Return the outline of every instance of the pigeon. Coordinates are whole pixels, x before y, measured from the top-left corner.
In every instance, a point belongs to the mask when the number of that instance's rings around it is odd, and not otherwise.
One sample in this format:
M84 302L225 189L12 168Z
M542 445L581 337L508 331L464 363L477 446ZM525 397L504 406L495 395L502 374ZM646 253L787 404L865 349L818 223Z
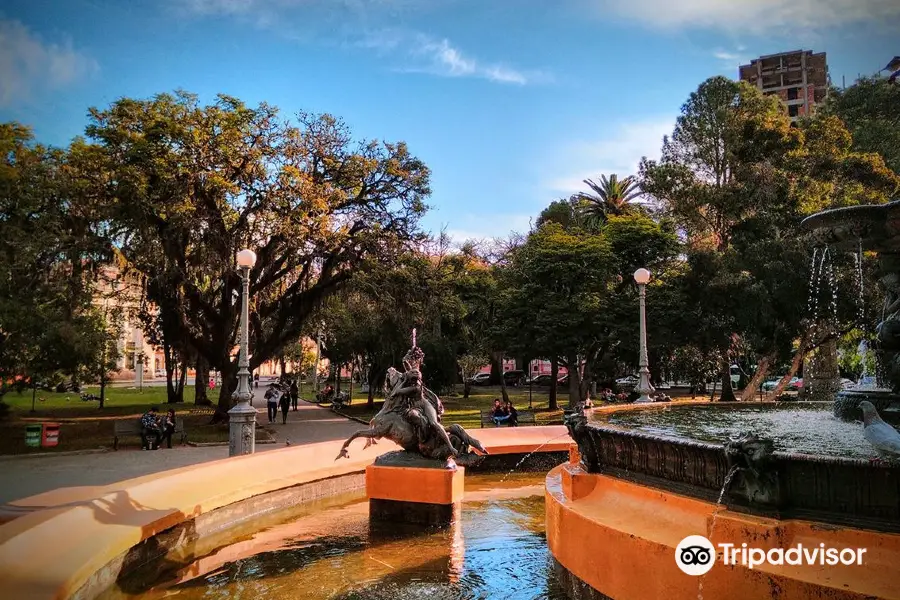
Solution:
M859 405L863 412L864 428L864 436L878 452L883 457L900 461L900 433L880 417L874 405L867 401L862 401Z

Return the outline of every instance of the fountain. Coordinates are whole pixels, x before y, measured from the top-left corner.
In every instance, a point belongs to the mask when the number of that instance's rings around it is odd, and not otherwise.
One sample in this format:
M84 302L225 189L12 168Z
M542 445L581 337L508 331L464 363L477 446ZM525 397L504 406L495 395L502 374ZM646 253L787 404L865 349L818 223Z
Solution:
M872 402L887 421L900 422L900 200L882 205L866 205L833 209L810 216L802 224L816 245L839 250L860 252L864 250L878 252L879 279L885 291L885 303L877 330L877 356L880 367L878 386L865 386L838 392L834 405L834 415L844 420L860 420L859 403L865 400ZM857 260L861 269L861 255Z

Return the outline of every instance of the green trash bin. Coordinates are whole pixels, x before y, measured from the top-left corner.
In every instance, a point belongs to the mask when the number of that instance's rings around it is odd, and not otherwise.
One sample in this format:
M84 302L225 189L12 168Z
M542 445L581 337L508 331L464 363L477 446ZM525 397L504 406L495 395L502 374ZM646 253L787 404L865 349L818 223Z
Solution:
M33 424L26 426L25 442L27 447L38 447L41 445L42 429L42 424Z

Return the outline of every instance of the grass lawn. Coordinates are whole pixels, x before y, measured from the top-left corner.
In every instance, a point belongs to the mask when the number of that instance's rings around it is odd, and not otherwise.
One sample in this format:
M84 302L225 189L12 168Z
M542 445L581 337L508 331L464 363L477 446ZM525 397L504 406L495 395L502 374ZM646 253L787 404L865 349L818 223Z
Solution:
M13 392L5 395L3 401L11 407L9 418L0 424L0 454L20 454L53 451L57 452L112 447L114 420L125 418L136 418L154 405L162 412L173 406L178 416L184 419L188 440L195 442L224 442L228 440L228 425L209 425L210 414L191 414L195 410L209 407L199 407L190 401L173 405L167 404L167 392L164 386L147 386L143 390L123 388L107 388L104 408L100 411L97 401L86 402L81 400L78 393L37 392L35 404L35 412L31 412L32 397L29 390L20 394ZM33 448L25 446L25 428L28 423L50 421L60 423L59 445L52 448ZM140 448L140 439L129 437L119 441L127 449ZM99 394L99 387L86 387L85 392ZM189 400L193 397L193 390L187 389L184 397ZM173 435L173 444L177 444L177 438Z
M445 411L442 422L448 425L456 422L468 430L481 428L480 411L492 408L494 398L501 398L500 387L473 387L469 399L464 399L461 394L455 396L449 395L441 396ZM532 395L532 405L538 425L562 424L563 410L549 411L548 406L548 394L546 388L534 388ZM366 396L355 396L351 405L342 409L345 414L368 421L382 408L383 398L376 398L373 407L368 407ZM529 394L528 388L512 388L508 388L508 394L517 410L527 410ZM560 408L567 403L568 395L558 395Z

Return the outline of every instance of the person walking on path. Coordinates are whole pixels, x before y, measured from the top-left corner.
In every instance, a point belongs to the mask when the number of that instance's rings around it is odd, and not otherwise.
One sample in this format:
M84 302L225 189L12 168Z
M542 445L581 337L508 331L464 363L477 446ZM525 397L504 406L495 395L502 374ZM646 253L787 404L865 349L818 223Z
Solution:
M290 406L291 401L291 397L289 393L282 393L279 400L282 416L282 423L285 424L287 423L287 417Z
M298 384L296 378L291 381L290 388L290 394L292 407L294 411L298 410L299 391Z
M275 422L275 419L277 415L279 400L281 395L274 382L269 387L264 396L267 402L267 411L268 421L271 423Z

